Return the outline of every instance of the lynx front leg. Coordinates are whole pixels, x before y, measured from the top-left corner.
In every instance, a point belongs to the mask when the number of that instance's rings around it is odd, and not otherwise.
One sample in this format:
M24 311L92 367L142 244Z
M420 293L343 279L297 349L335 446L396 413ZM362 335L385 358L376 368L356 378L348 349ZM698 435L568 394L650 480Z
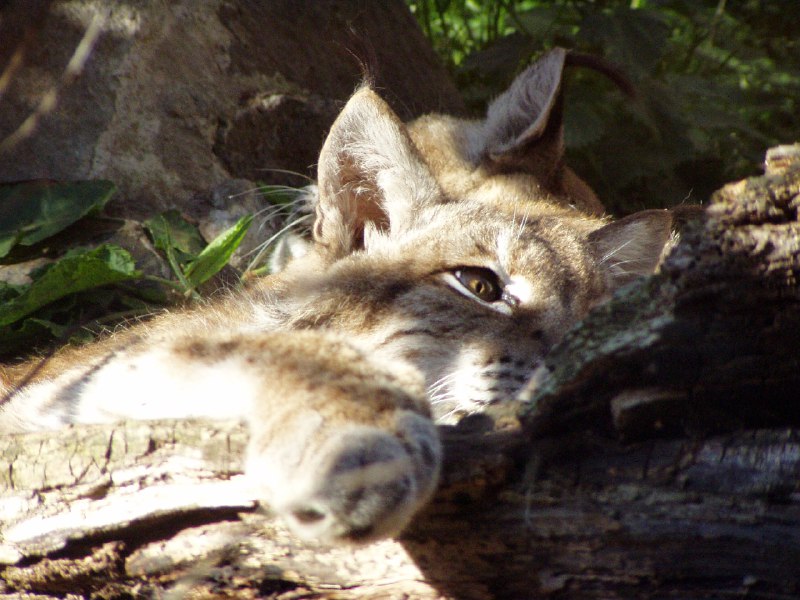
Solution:
M270 368L278 368L281 376L271 381L267 396L257 402L249 418L252 435L245 469L265 499L301 537L327 541L364 542L398 533L435 490L441 461L441 448L436 429L430 419L419 374L414 371L401 371L396 364L390 373L375 366L364 355L348 345L308 332L276 340L271 346Z
M8 433L57 428L69 423L105 423L129 419L211 418L246 419L252 435L245 468L248 476L261 497L303 537L329 541L365 541L397 534L436 488L442 452L435 427L430 419L420 376L415 370L392 364L390 369L377 365L355 348L324 333L312 331L256 334L189 336L166 340L151 339L102 354L67 372L28 383L14 392L0 412L0 431Z

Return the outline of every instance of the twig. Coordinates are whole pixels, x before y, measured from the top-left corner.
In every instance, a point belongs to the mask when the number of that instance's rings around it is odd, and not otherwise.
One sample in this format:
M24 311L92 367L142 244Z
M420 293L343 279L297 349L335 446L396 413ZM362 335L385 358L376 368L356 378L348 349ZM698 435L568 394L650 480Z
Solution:
M59 96L67 86L73 82L81 73L91 53L106 20L105 14L97 13L93 18L62 74L58 83L45 92L36 108L15 131L6 137L0 144L0 154L7 152L32 134L35 130L41 118L52 112L57 105ZM15 52L14 56L0 79L0 94L4 89L3 85L7 85L4 79L8 74L16 70L15 59L21 62L22 54Z

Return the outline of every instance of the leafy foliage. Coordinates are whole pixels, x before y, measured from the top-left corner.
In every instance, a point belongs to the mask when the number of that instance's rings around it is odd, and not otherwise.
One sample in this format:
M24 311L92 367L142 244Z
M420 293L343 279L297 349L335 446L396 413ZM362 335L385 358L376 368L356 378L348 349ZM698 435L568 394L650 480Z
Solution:
M193 289L207 281L227 264L235 250L239 246L253 221L253 217L249 215L241 218L231 227L221 233L213 240L195 257L188 264L183 275Z
M15 245L31 246L59 232L88 214L99 211L113 195L115 187L112 182L100 180L65 183L58 183L47 181L33 181L16 184L0 184L0 258L7 256Z
M645 207L670 206L684 201L701 202L722 183L750 174L759 167L766 147L800 139L800 47L796 27L800 14L796 1L654 0L499 0L481 3L470 0L407 0L432 42L450 66L469 103L477 112L509 83L512 77L541 52L556 45L601 55L614 62L635 84L639 97L631 103L600 75L575 69L568 85L565 127L569 163L594 187L611 212L628 212Z
M203 239L197 228L186 221L177 210L168 210L145 221L144 225L150 235L155 247L166 255L172 253L181 264L186 264L203 249L204 245Z
M252 218L244 217L206 246L198 231L174 210L150 219L145 225L157 249L164 253L179 279L178 283L143 275L129 252L114 244L102 244L94 248L73 248L54 260L26 272L23 283L10 283L0 279L0 354L26 352L48 340L83 341L92 338L90 325L152 311L152 302L165 303L169 297L162 289L175 288L186 296L195 296L197 287L207 281L225 266L247 231ZM29 182L0 186L0 259L8 265L52 254L48 245L53 236L103 207L115 190L113 184L103 181L79 182ZM24 253L16 252L16 245L28 247Z
M222 269L229 261L233 253L241 243L253 220L252 215L243 217L204 247L203 238L195 227L183 219L177 211L170 210L148 220L144 224L154 241L154 245L165 254L170 265L181 284L184 295L188 296L193 295L196 288L207 281Z
M32 274L33 282L22 289L17 288L18 295L11 298L6 297L4 304L0 308L0 327L8 325L32 313L43 306L68 295L96 287L136 278L141 274L136 271L131 255L117 246L103 245L94 249L69 252L64 257Z
M94 318L123 308L143 310L147 304L130 291L108 287L124 282L136 280L141 277L130 254L120 247L108 244L92 249L79 248L66 253L63 257L30 273L31 283L14 285L0 281L0 353L23 351L49 338L64 339L73 338L76 342L91 336L79 326L89 317Z

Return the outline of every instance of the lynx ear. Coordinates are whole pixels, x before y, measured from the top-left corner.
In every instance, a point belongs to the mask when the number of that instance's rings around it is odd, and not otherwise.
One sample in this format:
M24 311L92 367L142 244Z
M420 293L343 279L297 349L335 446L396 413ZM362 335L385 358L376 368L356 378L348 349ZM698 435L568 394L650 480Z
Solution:
M554 48L520 74L506 91L489 106L485 123L485 142L484 153L486 158L503 168L527 172L537 177L545 188L560 189L563 172L564 139L563 134L563 104L561 84L567 53L564 48Z
M665 210L645 210L606 225L592 232L589 236L589 240L593 247L599 262L609 271L614 288L622 285L642 275L652 274L660 261L665 248L671 237L672 216Z
M364 247L365 229L370 228L396 233L408 228L418 207L437 201L440 192L436 181L410 139L404 125L385 102L372 90L366 87L359 90L348 102L333 125L321 152L318 167L319 197L314 228L314 238L337 257Z

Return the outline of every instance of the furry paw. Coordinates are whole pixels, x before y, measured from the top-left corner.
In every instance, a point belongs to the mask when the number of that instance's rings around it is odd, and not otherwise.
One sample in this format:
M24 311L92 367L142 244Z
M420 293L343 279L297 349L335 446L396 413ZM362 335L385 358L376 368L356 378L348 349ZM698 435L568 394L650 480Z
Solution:
M299 537L332 543L363 543L395 535L407 525L413 515L428 499L436 487L441 461L441 447L436 429L430 420L412 412L400 411L396 419L394 430L390 432L376 427L355 425L329 432L320 443L308 444L295 468L283 468L271 460L251 456L248 462L248 475L269 484L264 489L267 501ZM265 469L273 469L269 475Z

